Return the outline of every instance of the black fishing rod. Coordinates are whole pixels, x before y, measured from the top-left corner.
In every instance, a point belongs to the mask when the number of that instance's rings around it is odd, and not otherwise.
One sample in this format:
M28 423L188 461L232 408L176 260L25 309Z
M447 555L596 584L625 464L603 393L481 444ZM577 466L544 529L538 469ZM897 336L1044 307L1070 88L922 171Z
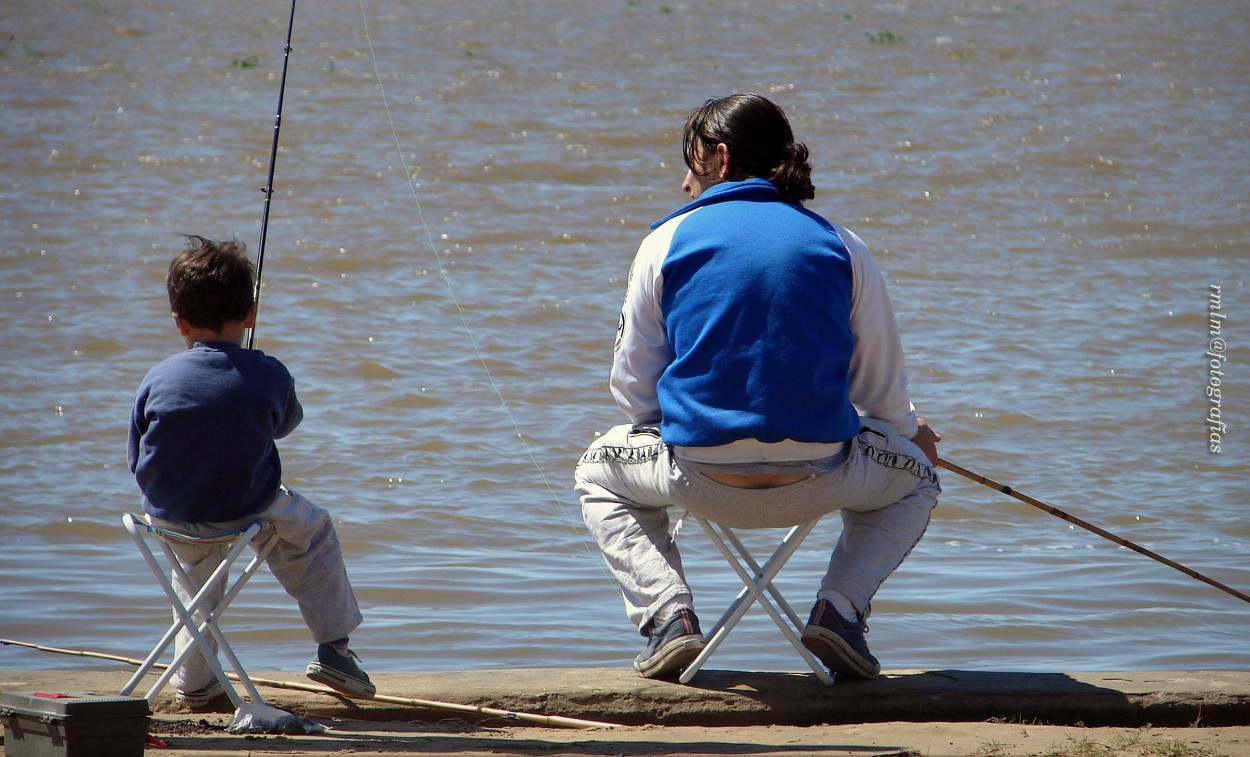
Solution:
M276 114L275 118L267 181L266 185L263 189L265 196L263 206L260 236L256 266L256 279L255 302L258 311L261 291L261 280L265 252L273 186L279 142L284 97L291 44L296 0L292 0L291 4ZM246 347L250 350L254 344L256 328L255 323L248 334Z
M943 459L938 459L938 465L1046 512L1113 542L1159 562L1246 602L1250 602L1250 596L1137 544L1061 510L1015 490L1011 487L976 473Z

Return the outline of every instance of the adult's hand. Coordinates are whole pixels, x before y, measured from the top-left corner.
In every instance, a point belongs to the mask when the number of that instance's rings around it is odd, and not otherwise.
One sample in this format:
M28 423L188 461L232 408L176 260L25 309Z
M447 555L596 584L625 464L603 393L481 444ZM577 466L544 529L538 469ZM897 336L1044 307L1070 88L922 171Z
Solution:
M941 436L931 428L923 418L917 418L918 428L916 433L912 440L925 454L931 465L936 466L938 462L937 443L941 441Z

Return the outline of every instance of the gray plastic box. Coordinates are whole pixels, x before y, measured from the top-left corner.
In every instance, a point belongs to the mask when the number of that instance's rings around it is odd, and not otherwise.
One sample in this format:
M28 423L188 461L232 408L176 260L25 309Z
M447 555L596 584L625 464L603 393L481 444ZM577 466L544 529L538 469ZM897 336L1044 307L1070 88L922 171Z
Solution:
M5 734L4 753L7 757L142 757L148 730L150 707L144 698L85 692L22 692L0 691L0 717L3 721Z

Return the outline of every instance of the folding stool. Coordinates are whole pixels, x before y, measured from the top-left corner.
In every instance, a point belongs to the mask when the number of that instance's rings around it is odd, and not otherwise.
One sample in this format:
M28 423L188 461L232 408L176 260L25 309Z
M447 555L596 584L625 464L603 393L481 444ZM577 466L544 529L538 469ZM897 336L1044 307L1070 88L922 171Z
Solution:
M819 660L802 644L801 635L806 623L793 609L781 593L773 584L773 580L821 518L817 518L790 528L763 566L756 561L731 528L696 516L721 554L739 576L744 586L722 616L707 633L705 647L678 678L681 683L688 683L732 630L753 602L758 601L821 682L833 686L834 680Z
M152 525L147 516L125 513L122 520L148 566L165 593L177 617L120 693L126 697L134 690L141 678L150 671L181 629L186 628L194 638L194 644L187 646L168 666L144 697L150 701L160 692L187 657L198 648L237 709L244 705L241 697L231 684L204 632L213 637L254 704L264 704L263 699L237 658L220 627L219 618L278 542L265 521L256 521L242 531L212 536L198 536ZM230 545L225 556L202 586L197 589L170 547L170 542L208 546ZM229 570L249 545L253 546L256 554L234 581L227 587L220 601L214 606L208 606L208 595L219 581L225 581ZM174 580L194 597L184 605L165 570L156 559L148 543L149 536L156 540L174 573Z

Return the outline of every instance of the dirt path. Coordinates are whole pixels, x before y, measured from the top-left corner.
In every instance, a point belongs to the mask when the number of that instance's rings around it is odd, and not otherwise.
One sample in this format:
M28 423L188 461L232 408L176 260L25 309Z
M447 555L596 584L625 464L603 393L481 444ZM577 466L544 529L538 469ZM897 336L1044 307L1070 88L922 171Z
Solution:
M1050 757L1109 757L1114 754L1137 757L1250 757L1250 727L1163 729L1082 728L990 723L892 723L814 727L631 727L608 730L581 730L516 727L500 724L471 725L455 720L427 723L325 721L332 729L320 736L238 736L225 733L225 717L161 716L154 718L151 731L168 743L168 748L149 748L146 754L167 757L212 757L216 755L349 754L359 757L403 755L481 757L504 755L541 755L545 757L570 757L666 755L750 755L754 757L886 757L896 755L1007 757L1017 755L1046 755Z

